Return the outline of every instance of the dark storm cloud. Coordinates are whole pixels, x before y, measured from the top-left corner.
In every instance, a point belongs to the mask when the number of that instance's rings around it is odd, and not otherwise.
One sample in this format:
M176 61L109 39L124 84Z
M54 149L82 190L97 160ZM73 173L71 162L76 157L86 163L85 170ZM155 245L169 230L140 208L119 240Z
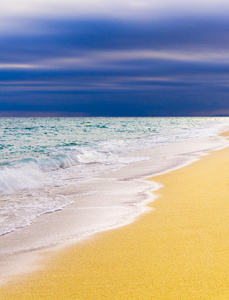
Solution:
M0 111L37 111L50 113L54 111L64 115L72 114L121 116L152 115L210 115L220 112L228 111L228 91L227 82L229 75L229 22L225 19L212 19L182 18L153 21L144 21L86 20L27 20L26 30L22 30L16 34L12 32L0 35Z
M171 19L165 21L129 22L109 20L77 20L47 21L37 20L36 22L38 29L40 24L40 31L35 30L33 25L34 21L28 21L27 27L32 28L15 36L13 32L1 37L0 51L1 55L1 61L20 61L20 62L37 60L49 57L54 57L62 55L67 55L83 51L108 50L112 50L159 49L184 49L189 50L196 47L199 49L227 49L229 42L228 34L229 28L229 23L226 19L220 20L213 20L183 19L175 20Z

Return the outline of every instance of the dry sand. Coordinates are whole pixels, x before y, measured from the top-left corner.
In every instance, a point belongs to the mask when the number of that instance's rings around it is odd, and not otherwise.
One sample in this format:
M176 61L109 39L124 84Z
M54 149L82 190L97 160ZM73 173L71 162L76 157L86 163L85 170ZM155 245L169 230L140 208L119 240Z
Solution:
M134 223L117 229L100 233L87 240L56 252L44 254L43 264L44 268L28 275L23 275L0 289L0 299L124 299L229 299L229 148L216 151L187 166L163 175L157 176L151 179L164 185L158 192L159 198L150 205L156 209L143 215Z

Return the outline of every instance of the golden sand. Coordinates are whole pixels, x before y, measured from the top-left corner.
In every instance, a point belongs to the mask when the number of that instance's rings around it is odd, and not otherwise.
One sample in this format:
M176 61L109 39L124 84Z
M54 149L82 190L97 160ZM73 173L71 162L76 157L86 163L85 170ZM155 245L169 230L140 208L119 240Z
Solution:
M143 215L135 222L127 226L101 233L79 244L67 248L46 258L44 269L23 277L1 288L0 293L0 299L121 299L180 299L184 300L191 299L229 299L229 148L216 151L194 163L181 169L162 175L154 177L153 180L165 185L157 193L161 195L151 206L156 209Z

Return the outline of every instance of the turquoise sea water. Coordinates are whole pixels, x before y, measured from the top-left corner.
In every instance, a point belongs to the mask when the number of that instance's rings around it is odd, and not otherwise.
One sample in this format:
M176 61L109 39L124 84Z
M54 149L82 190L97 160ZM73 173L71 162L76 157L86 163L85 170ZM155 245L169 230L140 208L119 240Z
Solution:
M74 180L76 184L85 180L89 181L101 174L120 168L125 165L143 159L139 157L123 157L122 154L163 145L189 139L201 138L214 135L225 129L228 124L228 118L56 118L13 118L9 119L0 118L0 209L0 234L4 234L12 231L16 228L26 226L36 217L46 212L52 212L72 203L71 198L67 198L60 194L51 194L51 189L61 186L66 186Z

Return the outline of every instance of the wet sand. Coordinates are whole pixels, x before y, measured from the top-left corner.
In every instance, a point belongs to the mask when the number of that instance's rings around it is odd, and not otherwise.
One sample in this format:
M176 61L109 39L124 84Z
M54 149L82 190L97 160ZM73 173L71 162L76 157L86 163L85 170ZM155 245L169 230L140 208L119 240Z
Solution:
M214 151L189 165L162 175L156 176L150 179L164 185L157 191L158 199L149 205L155 209L140 216L135 222L123 227L100 233L73 246L67 247L58 251L43 253L40 261L41 269L30 274L20 276L0 289L0 299L228 299L229 294L229 177L229 148ZM228 136L229 132L223 135Z

